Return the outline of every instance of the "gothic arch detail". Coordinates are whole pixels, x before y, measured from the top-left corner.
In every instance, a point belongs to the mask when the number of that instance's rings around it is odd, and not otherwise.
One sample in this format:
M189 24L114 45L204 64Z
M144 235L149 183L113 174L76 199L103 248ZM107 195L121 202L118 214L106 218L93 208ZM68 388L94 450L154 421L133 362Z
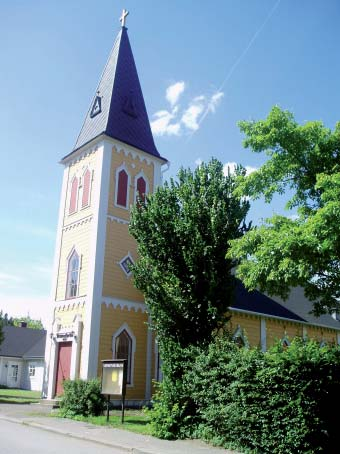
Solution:
M75 298L79 293L79 288L80 266L80 256L77 252L75 248L73 247L67 259L67 273L66 292L65 299Z
M87 208L90 204L91 194L92 178L92 174L91 170L87 167L84 171L82 177L82 208Z
M134 367L134 359L136 347L136 339L134 335L126 322L112 335L112 350L114 359L126 359L128 363L127 372L127 384L133 387Z
M135 177L134 186L134 199L136 202L139 196L143 201L145 200L145 196L149 193L149 182L142 169Z
M116 169L115 178L115 197L114 202L117 207L128 209L129 207L129 197L130 179L130 175L126 166L124 162L123 164Z
M79 182L77 176L74 176L71 181L70 194L69 213L70 214L72 214L76 212L78 207L78 184Z

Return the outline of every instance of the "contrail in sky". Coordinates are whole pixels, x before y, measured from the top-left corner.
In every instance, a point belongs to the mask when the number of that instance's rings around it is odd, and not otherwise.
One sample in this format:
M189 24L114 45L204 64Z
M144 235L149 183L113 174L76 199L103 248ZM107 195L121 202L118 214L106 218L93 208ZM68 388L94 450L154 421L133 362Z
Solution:
M272 8L268 14L264 21L254 34L250 40L248 44L237 59L229 71L219 88L216 92L220 92L225 85L229 80L234 72L253 44L261 32L273 15L275 11L278 7L281 1L282 0L278 0ZM200 126L209 112L210 109L209 104L198 122L198 126ZM189 141L196 131L193 131L188 138L188 142Z

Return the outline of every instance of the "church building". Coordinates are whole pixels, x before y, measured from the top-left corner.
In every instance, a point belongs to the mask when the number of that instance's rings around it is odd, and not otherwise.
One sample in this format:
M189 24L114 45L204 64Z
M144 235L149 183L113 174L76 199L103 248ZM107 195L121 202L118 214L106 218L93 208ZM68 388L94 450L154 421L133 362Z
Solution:
M148 319L143 296L132 284L130 266L136 259L136 244L128 232L130 209L138 195L143 196L153 191L161 183L162 167L169 163L160 155L155 146L125 23L127 12L123 11L121 29L118 34L73 150L60 161L64 168L58 226L52 289L53 309L53 323L46 347L46 379L44 393L49 399L62 393L62 381L67 378L94 378L101 374L101 360L111 358L124 358L128 359L127 400L149 400L151 396L151 385L157 365L157 354L152 334L147 325Z
M137 259L135 240L129 234L130 206L134 204L137 197L152 193L162 182L162 173L168 166L168 161L159 154L154 142L125 22L128 13L124 10L121 19L122 26L117 36L73 150L61 159L63 173L52 288L52 321L48 332L45 356L44 396L51 399L63 392L63 379L90 379L101 375L101 361L110 358L127 359L128 364L126 404L141 404L150 400L152 393L152 379L160 380L159 356L153 332L148 329L148 317L143 295L134 287L130 267ZM249 293L240 285L236 293L236 300L232 310L231 326L235 337L245 344L258 345L264 350L278 338L287 343L296 335L317 337L322 342L340 342L340 322L328 316L321 320L311 319L306 306L298 313L281 301L275 301L257 292Z

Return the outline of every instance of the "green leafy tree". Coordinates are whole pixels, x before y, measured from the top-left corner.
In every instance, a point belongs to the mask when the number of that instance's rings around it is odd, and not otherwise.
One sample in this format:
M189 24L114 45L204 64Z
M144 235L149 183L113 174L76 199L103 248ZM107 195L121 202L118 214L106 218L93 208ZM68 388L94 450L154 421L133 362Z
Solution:
M203 164L194 171L181 169L178 175L178 182L172 179L148 198L146 202L140 201L132 211L130 231L137 241L140 259L134 267L134 283L143 293L159 339L171 339L181 347L199 344L210 340L213 330L225 319L227 310L231 302L234 279L231 271L234 265L232 259L226 259L224 249L229 240L240 237L246 228L245 220L250 204L243 198L235 195L237 176L229 174L224 177L222 164L214 159L207 164ZM245 174L244 169L238 168L237 175Z
M29 317L31 316L26 316L28 317L22 317L14 318L13 321L13 325L16 326L20 326L20 325L22 322L27 323L27 327L33 329L37 329L41 330L44 329L43 325L41 321L42 320L36 320Z
M271 294L287 298L292 287L299 286L304 287L306 296L314 302L314 313L318 315L339 310L340 280L340 122L332 132L319 121L308 122L302 125L298 124L291 113L275 106L265 120L240 122L240 129L245 135L244 145L256 153L265 153L269 158L260 169L248 176L242 177L235 194L249 196L254 199L264 196L266 202L271 202L274 194L289 193L291 197L287 204L287 209L297 209L297 215L288 217L276 215L264 222L261 226L250 229L242 238L232 241L227 257L238 260L237 274L249 289L258 288Z
M4 338L4 334L2 329L4 326L13 325L13 319L8 317L8 315L6 312L5 315L1 309L0 311L0 344L3 342Z
M240 166L235 175L224 176L222 164L214 159L207 164L202 164L195 171L180 169L177 182L173 179L134 207L130 225L130 232L136 238L140 258L133 268L135 285L142 291L157 335L160 354L162 358L164 379L159 388L151 414L154 433L162 438L185 437L192 428L197 417L197 407L183 378L191 366L198 349L207 346L212 339L214 331L228 320L227 312L233 296L234 278L232 271L234 265L233 260L225 258L225 246L229 240L240 237L246 229L245 220L249 207L249 201L234 195L238 177L246 172Z

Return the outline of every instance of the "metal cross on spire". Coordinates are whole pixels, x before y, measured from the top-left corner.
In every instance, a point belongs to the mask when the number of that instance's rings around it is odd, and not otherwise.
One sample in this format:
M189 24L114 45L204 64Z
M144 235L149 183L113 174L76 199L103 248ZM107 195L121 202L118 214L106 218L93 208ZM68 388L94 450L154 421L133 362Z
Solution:
M122 13L122 17L121 15L120 20L122 27L125 27L126 18L129 13L127 10L123 9Z

